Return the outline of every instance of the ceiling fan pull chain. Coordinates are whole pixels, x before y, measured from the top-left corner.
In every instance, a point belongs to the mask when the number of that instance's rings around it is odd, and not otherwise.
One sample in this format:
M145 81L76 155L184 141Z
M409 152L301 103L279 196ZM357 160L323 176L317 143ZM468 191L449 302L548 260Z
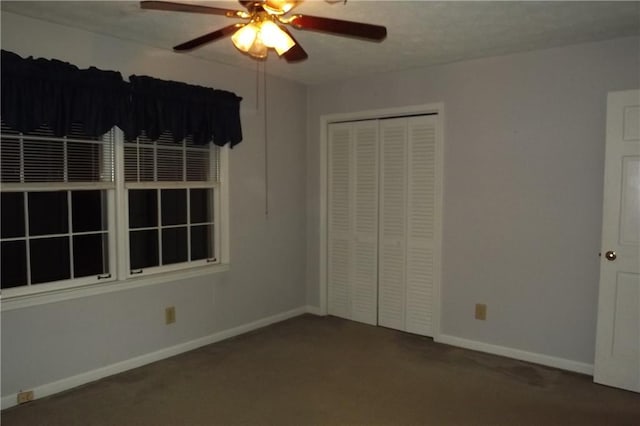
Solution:
M269 213L269 192L268 159L268 117L267 86L266 63L266 59L263 63L263 95L264 117L264 162L265 184L265 215L268 219Z
M255 87L256 87L255 97L256 107L256 111L260 111L260 98L259 94L260 82L260 61L256 61L256 83Z

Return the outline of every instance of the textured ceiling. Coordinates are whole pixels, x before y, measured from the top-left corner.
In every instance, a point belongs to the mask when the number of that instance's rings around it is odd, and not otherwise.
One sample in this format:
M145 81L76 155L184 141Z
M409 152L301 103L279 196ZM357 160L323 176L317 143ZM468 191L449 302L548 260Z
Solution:
M387 26L388 38L380 43L375 43L292 29L293 34L310 56L308 60L291 65L271 53L266 65L267 72L306 84L314 84L356 77L362 75L454 62L463 60L640 34L640 2L442 2L420 1L351 1L335 3L307 0L294 9L297 13L365 22ZM57 2L1 1L1 10L80 28L165 49L230 24L233 20L220 16L141 10L138 2L111 1ZM212 62L255 69L255 61L236 50L226 38L187 53ZM186 1L181 2L237 9L243 8L235 1Z

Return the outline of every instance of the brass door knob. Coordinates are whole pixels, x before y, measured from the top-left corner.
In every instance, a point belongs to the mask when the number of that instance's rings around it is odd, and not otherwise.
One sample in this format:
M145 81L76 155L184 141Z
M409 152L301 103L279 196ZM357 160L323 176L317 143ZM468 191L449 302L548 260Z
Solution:
M610 261L614 261L617 257L616 252L614 251L607 251L605 254L605 258Z

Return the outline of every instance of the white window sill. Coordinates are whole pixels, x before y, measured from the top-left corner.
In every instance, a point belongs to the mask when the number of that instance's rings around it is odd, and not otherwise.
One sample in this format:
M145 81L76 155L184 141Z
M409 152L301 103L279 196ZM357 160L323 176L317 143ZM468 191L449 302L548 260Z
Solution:
M47 291L39 293L25 295L7 296L0 296L0 310L1 312L63 301L113 292L133 289L172 281L185 279L227 271L231 268L229 264L218 264L194 268L187 270L183 270L127 279L122 281L113 281L63 289Z

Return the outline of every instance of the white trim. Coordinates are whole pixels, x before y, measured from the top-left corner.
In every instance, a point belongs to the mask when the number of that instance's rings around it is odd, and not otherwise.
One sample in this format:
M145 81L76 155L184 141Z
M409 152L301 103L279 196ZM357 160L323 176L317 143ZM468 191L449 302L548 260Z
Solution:
M330 118L329 116L321 116L320 155L320 205L319 222L320 228L319 232L320 236L319 241L320 245L319 258L319 310L322 315L328 315L327 291L327 265L328 243L328 214L327 210L328 202L328 135L327 131Z
M306 313L306 306L297 308L216 333L204 337L179 344L103 367L32 388L36 399L51 395L116 374L189 351L261 328ZM17 393L1 397L1 408L5 409L17 405Z
M117 256L117 213L116 209L117 191L113 190L114 191L108 191L106 195L107 199L107 212L108 224L107 228L108 234L108 257L109 273L114 280L118 280L117 271L117 265L118 261Z
M116 218L115 226L116 232L115 236L116 240L116 269L114 273L121 282L127 278L129 260L129 245L122 242L127 241L128 227L128 200L127 193L124 187L125 176L124 153L124 135L123 131L116 127L114 132L115 142L115 172L116 190L115 207Z
M321 124L327 124L335 122L363 120L378 119L415 115L432 114L436 113L441 114L444 109L444 104L440 103L424 104L393 108L389 108L354 112L321 115Z
M230 148L226 145L217 149L220 156L218 163L219 169L219 184L214 192L218 193L217 204L219 209L214 220L218 221L217 230L218 235L216 239L219 251L215 253L216 256L221 263L226 264L230 263L231 258L230 245L230 213L231 209L230 204L231 200L230 193L230 162L229 154Z
M151 274L145 277L135 278L131 278L124 280L107 282L74 287L52 291L45 291L26 295L10 297L5 296L0 298L0 312L13 310L85 297L99 295L119 291L124 291L147 286L222 272L230 270L229 264L217 264L170 272L155 275Z
M135 270L127 270L126 281L137 277L150 276L156 274L168 273L172 272L183 271L204 266L208 264L219 264L219 260L207 259L197 259L199 260L185 261L178 263L140 268ZM174 228L188 228L190 233L191 225L179 224L181 225L172 226L152 227L146 229L150 229L159 231L157 236L159 240L162 235L160 230ZM159 242L159 256L162 256L162 246ZM194 226L203 225L214 225L211 223L203 223ZM135 231L143 230L146 228L136 228Z
M26 183L20 183L9 182L1 184L2 192L30 192L53 191L66 191L89 190L113 190L116 186L114 182L48 182Z
M320 120L320 207L319 218L320 222L319 255L319 310L321 315L326 315L328 311L327 300L327 242L328 228L327 205L328 175L327 171L328 163L328 135L327 128L330 123L349 121L364 120L427 114L438 114L439 123L436 144L436 168L442 171L441 175L436 183L436 191L440 209L443 209L444 148L443 143L444 139L444 103L439 103L428 104L345 113L321 115ZM434 299L433 326L432 333L434 337L440 335L441 295L441 278L442 258L435 259L437 267L434 273L434 282L433 295ZM434 241L435 253L442 253L442 211L437 212L439 224Z
M306 313L318 316L325 316L328 314L322 312L319 306L307 305L305 307L305 311Z
M441 329L442 295L442 283L443 247L444 211L444 180L445 170L444 145L445 117L444 104L438 104L438 123L436 131L435 162L436 169L440 173L436 173L434 185L435 196L435 205L441 207L434 210L434 220L437 225L434 229L434 263L433 278L434 286L432 290L433 306L432 328L431 332L434 339L439 337Z
M441 343L463 348L487 353L547 366L588 375L593 375L594 364L589 364L562 358L506 347L444 334L440 334L434 341Z
M144 189L185 189L200 188L209 189L218 187L218 183L214 181L179 181L175 182L163 181L146 181L144 182L125 182L124 185L125 189L129 190Z

